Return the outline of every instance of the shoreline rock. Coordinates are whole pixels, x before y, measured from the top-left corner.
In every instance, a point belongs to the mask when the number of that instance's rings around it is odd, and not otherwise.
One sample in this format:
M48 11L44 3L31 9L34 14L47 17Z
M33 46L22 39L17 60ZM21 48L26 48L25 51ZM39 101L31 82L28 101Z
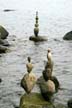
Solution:
M0 24L0 39L6 39L9 34L7 30L2 26Z
M62 38L65 40L72 40L72 31L71 31L67 33L66 33L64 37Z

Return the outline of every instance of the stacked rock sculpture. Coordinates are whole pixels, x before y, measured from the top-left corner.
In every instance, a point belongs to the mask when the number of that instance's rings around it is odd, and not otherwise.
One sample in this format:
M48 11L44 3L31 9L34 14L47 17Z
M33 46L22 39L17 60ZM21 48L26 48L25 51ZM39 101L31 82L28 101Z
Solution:
M21 81L21 87L28 93L30 93L34 86L36 82L36 78L34 73L32 72L33 66L31 62L31 58L29 57L28 57L28 63L26 64L27 70L28 73L24 75L24 76Z
M41 36L37 35L39 34L39 27L38 20L39 20L38 16L38 12L36 12L35 23L34 32L34 36L30 36L29 40L36 42L45 41L46 41L48 40L44 37L46 36Z
M56 88L57 90L59 86L59 83L56 77L54 76L52 76L53 68L53 63L51 51L52 50L48 49L47 56L47 61L45 67L45 68L42 73L42 77L40 77L39 81L39 85L41 92L41 93L45 100L49 101L50 100L51 100L52 95L56 92Z

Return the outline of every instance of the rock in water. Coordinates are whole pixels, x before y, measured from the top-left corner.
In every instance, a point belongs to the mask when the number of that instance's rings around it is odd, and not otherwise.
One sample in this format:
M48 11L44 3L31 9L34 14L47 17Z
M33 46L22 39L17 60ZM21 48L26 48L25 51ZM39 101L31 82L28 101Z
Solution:
M68 103L68 108L72 108L72 99L68 100L68 101L67 105Z
M34 36L30 36L29 40L36 42L40 42L47 41L47 38L44 36L40 36L36 37Z
M72 40L72 31L71 31L67 33L63 38L65 40Z
M8 32L5 28L0 25L0 39L6 39L9 33Z
M34 74L32 72L28 74L25 74L21 81L21 87L28 93L30 93L34 86L36 82L36 78Z

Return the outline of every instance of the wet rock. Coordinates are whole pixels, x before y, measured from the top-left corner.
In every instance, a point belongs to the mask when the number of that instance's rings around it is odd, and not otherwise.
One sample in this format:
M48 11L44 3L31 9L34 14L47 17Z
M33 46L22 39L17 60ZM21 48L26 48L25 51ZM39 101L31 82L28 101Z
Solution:
M7 40L0 39L0 45L7 46L9 46L9 44Z
M71 31L67 33L66 33L64 37L62 38L65 40L72 40L72 31Z
M9 33L8 32L4 27L0 25L0 39L6 39Z
M29 94L25 94L21 97L20 102L20 108L53 108L53 105L49 102L44 100L42 96L40 95L42 94L36 93L31 93Z
M5 46L0 45L0 53L4 53L9 49Z
M34 86L36 82L36 77L35 76L32 72L29 74L25 74L21 81L21 87L28 93L30 93Z
M68 100L68 101L67 105L68 103L68 108L72 108L72 99Z
M35 42L47 41L47 39L45 37L41 36L36 36L38 37L32 36L28 39Z

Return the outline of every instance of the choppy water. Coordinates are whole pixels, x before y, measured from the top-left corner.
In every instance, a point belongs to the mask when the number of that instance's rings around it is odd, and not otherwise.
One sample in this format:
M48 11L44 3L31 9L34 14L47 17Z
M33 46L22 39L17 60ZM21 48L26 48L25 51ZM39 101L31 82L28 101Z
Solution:
M26 69L25 65L27 61L27 57L30 56L31 56L33 64L35 65L34 70L33 70L37 76L38 77L40 76L42 71L44 68L44 60L46 60L47 49L50 48L52 49L54 64L54 69L53 73L58 79L60 83L63 90L61 90L57 93L55 101L59 103L61 103L66 104L67 100L72 97L72 41L64 41L62 38L65 34L71 30L72 30L72 16L71 12L72 8L72 0L44 0L46 1L38 0L0 0L0 25L2 25L9 31L10 35L8 38L8 40L11 45L9 48L11 50L5 54L2 54L1 58L0 56L0 78L2 78L2 82L0 85L0 108L14 108L16 104L17 106L19 103L20 96L24 93L23 89L20 86L20 81L26 71ZM35 20L35 12L38 11L39 13L39 21L40 35L45 36L47 36L48 40L47 42L38 43L34 43L30 41L29 40L29 36L33 35L33 31ZM14 9L15 11L6 12L2 11L5 9ZM15 39L15 41L13 41L11 40Z

